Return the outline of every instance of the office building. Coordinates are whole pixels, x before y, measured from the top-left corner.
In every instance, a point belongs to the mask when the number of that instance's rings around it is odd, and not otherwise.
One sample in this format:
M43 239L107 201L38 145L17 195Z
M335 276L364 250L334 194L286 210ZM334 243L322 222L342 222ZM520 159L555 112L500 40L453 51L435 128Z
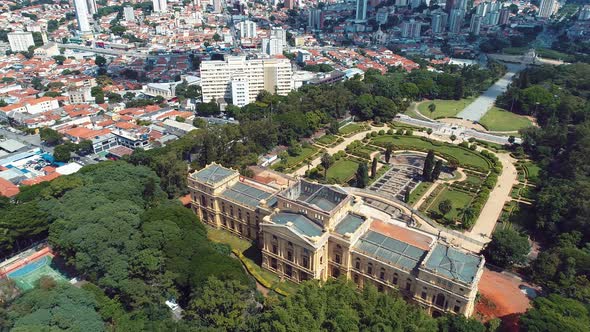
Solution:
M356 0L356 22L359 23L366 22L367 20L367 10L368 0Z
M283 40L276 37L271 36L270 38L263 38L262 41L262 52L268 55L272 56L280 54L284 53L283 52L284 47Z
M405 21L403 22L401 27L402 31L402 37L405 38L419 38L421 34L421 27L422 23L421 22L417 22L413 19L409 20L411 21Z
M256 38L257 34L257 27L255 22L248 20L244 20L246 21L239 22L238 25L238 29L240 32L240 38Z
M134 11L133 7L129 6L125 6L127 7L124 7L124 15L125 21L130 22L135 21Z
M379 292L398 294L437 317L446 312L469 316L473 313L479 283L484 269L485 260L482 256L471 253L443 242L435 235L418 230L393 217L383 220L383 214L375 215L372 209L367 209L365 201L337 186L322 185L304 180L293 180L280 189L240 176L239 172L213 163L204 168L189 175L188 180L192 208L202 222L208 225L257 242L262 253L262 267L283 278L297 283L312 279L326 280L341 277L351 280L360 288L366 285L374 285Z
M34 41L33 37L32 32L15 31L17 32L11 32L7 34L8 39L10 46L11 52L27 52L29 47L34 45Z
M248 59L244 56L227 56L225 60L217 60L203 61L200 68L201 78L201 85L203 101L207 102L221 98L232 99L232 81L239 79L247 80L248 86L247 90L248 94L247 103L254 102L257 95L264 90L281 95L287 95L292 89L292 70L290 61L285 58L274 58ZM242 87L237 82L235 86Z
M463 24L464 17L465 15L465 11L460 9L453 9L452 11L451 9L451 13L449 16L449 32L454 33L459 33Z
M284 8L289 9L294 9L295 5L295 0L285 0L284 3Z
M448 13L450 13L451 10L455 8L455 4L456 0L446 0L445 5L445 11Z
M96 0L86 0L88 12L91 15L93 15L97 13L97 5Z
M539 12L539 17L545 18L549 18L553 15L557 8L557 4L556 0L541 0Z
M78 30L83 33L86 32L90 32L91 30L88 15L89 17L89 14L87 6L87 1L85 0L74 0L74 4L75 10L78 26Z
M476 15L472 15L470 25L470 33L477 36L478 35L480 34L481 27L483 19L483 17L479 15L475 14Z
M167 12L167 0L152 0L153 2L153 12L159 13L163 13Z

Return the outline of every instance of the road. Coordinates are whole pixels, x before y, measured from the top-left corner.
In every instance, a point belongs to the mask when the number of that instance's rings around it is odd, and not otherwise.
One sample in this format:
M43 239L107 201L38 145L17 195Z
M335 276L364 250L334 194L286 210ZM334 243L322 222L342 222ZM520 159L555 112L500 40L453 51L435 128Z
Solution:
M75 44L58 44L58 47L61 48L76 50L96 53L99 54L113 55L114 56L124 55L132 57L142 57L146 58L150 56L150 54L130 51L119 50L99 48L89 47L81 45Z
M525 67L521 65L507 64L508 72L490 87L481 95L463 110L457 114L457 117L472 121L478 121L493 107L497 97L504 93L517 72L525 68Z
M42 148L44 149L47 147L42 146L41 143L40 136L38 135L27 135L14 133L7 130L6 128L0 127L0 135L4 136L5 138L12 139L16 140L24 144Z
M500 135L481 132L473 129L466 128L456 125L451 125L430 120L426 120L416 119L403 114L396 115L396 120L403 123L411 125L429 128L433 129L434 134L439 134L449 136L453 134L460 138L467 139L473 136L473 138L498 144L508 144L509 136ZM521 138L515 138L515 143L521 144Z

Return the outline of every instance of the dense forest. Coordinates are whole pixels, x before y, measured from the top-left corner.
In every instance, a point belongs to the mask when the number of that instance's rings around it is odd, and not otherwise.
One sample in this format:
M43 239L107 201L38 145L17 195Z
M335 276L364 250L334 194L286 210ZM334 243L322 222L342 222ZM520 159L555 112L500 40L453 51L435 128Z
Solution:
M586 330L590 321L588 310L590 303L590 172L589 166L590 144L590 64L572 64L574 65L532 67L522 72L509 89L498 101L500 106L518 113L536 116L541 127L522 131L524 149L542 168L535 207L535 221L530 230L533 235L544 247L531 266L531 275L534 281L541 285L550 295L536 300L533 308L523 318L524 327L533 331L549 330L574 331Z

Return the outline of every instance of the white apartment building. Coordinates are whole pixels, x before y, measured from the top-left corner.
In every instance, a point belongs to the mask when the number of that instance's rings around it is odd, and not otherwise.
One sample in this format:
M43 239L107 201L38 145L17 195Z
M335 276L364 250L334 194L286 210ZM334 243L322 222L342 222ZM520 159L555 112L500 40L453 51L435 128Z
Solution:
M16 31L18 32L12 32L7 34L11 50L14 52L22 52L20 51L26 52L30 46L34 46L34 41L33 37L32 32Z
M257 30L256 23L252 21L248 20L243 21L238 23L238 28L240 31L240 38L256 38L257 34Z
M539 11L539 17L545 18L549 18L556 11L557 7L557 1L555 0L541 0Z
M153 0L153 11L156 12L166 12L167 10L167 0Z
M126 6L128 7L124 7L124 17L127 22L135 21L134 9L130 6Z
M262 39L262 52L268 55L272 56L283 53L284 45L283 41L282 40L275 37L269 37L271 38L266 38Z
M86 0L74 0L74 4L76 16L78 24L78 28L80 32L87 32L91 31L89 20L88 16L89 16L88 4L87 4Z
M229 56L224 60L216 60L202 61L200 69L203 101L207 102L221 98L229 99L233 99L232 86L248 92L247 103L254 102L257 95L264 90L281 95L287 95L292 89L292 68L289 60L284 58L256 59L248 59L244 56ZM238 102L242 103L241 99L232 101L235 105ZM245 89L243 81L247 81L247 90ZM236 80L235 84L231 83Z

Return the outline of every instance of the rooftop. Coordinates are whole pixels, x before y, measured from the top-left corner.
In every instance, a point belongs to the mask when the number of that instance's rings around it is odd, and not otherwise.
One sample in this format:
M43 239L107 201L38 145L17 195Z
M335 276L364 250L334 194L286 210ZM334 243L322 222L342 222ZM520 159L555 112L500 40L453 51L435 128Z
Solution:
M463 252L449 246L440 243L436 245L428 259L425 263L426 267L449 278L470 284L472 283L479 269L481 258L475 255Z
M272 216L272 222L276 224L285 225L292 222L292 226L295 230L303 235L310 237L319 236L323 234L322 228L305 216L300 214L290 213L285 213L281 212Z
M232 170L216 164L212 164L192 174L191 173L191 177L201 182L212 185L218 183L223 180L224 180L233 175L237 174L237 171Z
M301 180L283 192L283 197L305 203L315 208L329 213L333 210L344 200L348 197L347 193L341 189L336 187L323 185L302 180Z
M371 225L370 229L374 231L384 235L419 248L423 250L429 250L431 246L434 241L433 237L427 235L408 228L396 225L391 223L387 223L379 220L374 220Z
M361 252L390 264L406 270L413 270L418 266L421 259L425 255L426 251L419 248L395 239L373 231L369 231L359 239L354 248L355 251Z
M0 149L2 149L9 152L14 152L23 148L27 146L13 139L7 139L9 140L1 141L0 144Z
M235 184L223 191L222 196L229 199L246 205L254 208L257 207L262 199L268 200L267 199L272 196L272 193L267 192L249 185L239 182L235 183Z
M348 213L337 225L335 228L335 232L341 235L345 235L347 233L353 233L366 221L362 217L354 214Z

